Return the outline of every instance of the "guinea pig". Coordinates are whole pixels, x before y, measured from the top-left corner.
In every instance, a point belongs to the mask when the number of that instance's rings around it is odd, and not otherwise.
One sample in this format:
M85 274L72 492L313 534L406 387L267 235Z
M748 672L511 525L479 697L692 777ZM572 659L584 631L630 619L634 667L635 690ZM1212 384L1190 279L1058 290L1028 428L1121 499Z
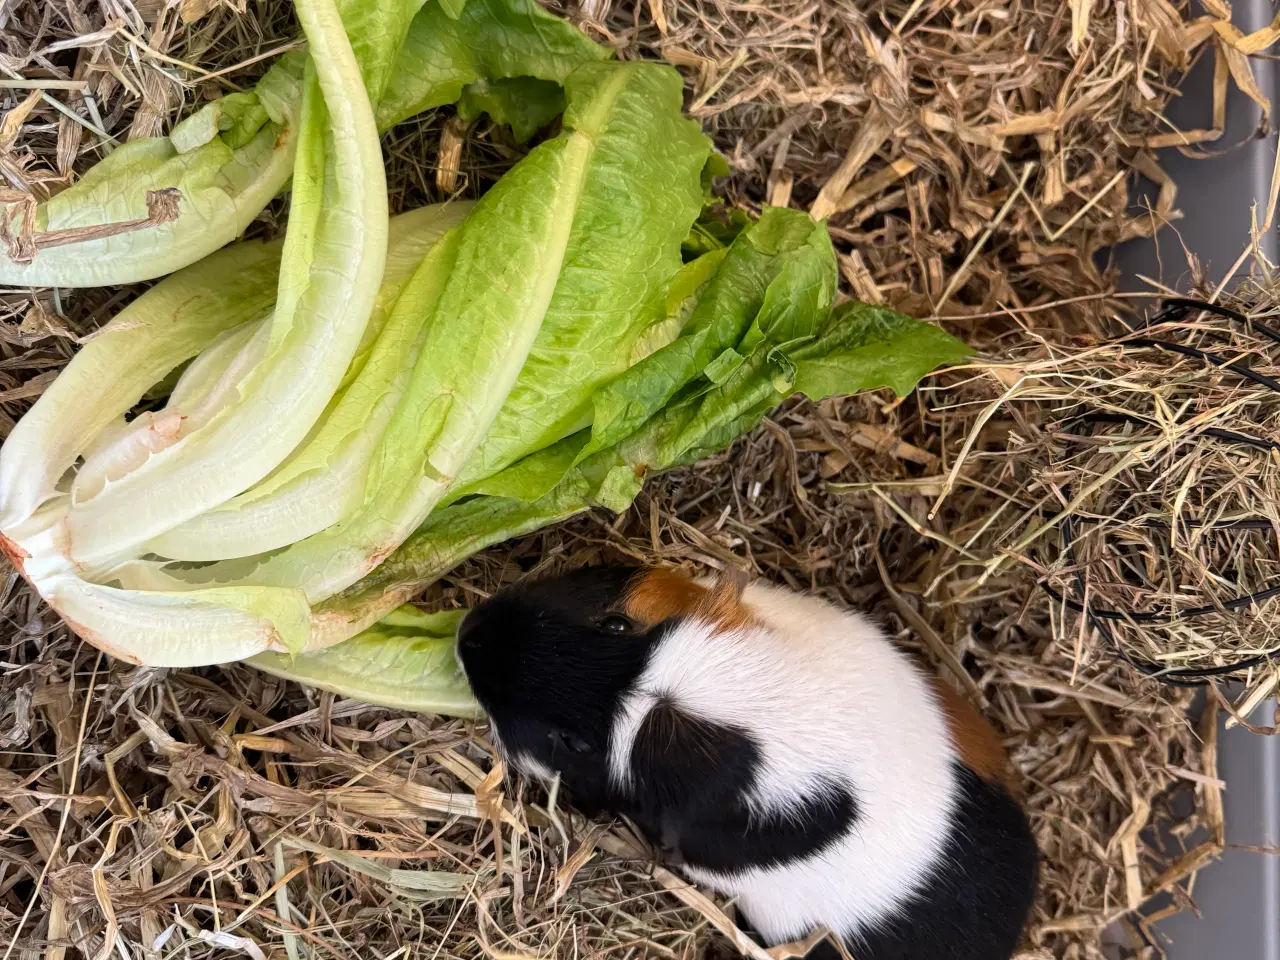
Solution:
M971 704L938 679L926 677L909 656L867 619L819 599L765 584L707 583L659 569L597 567L511 586L469 611L459 630L458 657L475 695L491 719L495 742L512 767L547 781L558 776L572 803L589 815L624 814L690 879L735 899L742 916L768 945L801 939L822 925L834 932L858 960L1007 960L1016 949L1035 896L1039 854L1026 817L1011 791L1011 770L997 735Z

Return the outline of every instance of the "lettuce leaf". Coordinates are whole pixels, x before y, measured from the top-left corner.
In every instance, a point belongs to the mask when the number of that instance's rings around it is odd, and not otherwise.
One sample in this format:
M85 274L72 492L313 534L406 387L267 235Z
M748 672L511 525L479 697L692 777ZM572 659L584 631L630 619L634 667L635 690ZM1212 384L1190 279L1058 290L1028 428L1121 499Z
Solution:
M281 654L260 654L249 661L260 670L341 695L388 707L476 719L482 712L471 694L455 656L455 634L465 611L458 610L429 614L407 604L390 612L375 624L340 646L291 658Z
M937 328L884 308L853 302L837 307L811 340L792 349L789 356L770 356L772 350L757 351L720 386L671 404L621 443L568 468L552 489L546 490L549 476L566 464L585 438L581 434L534 454L486 481L491 495L477 495L436 512L390 557L358 583L315 608L306 672L296 672L281 658L271 658L270 673L308 683L321 676L326 689L363 690L371 702L433 712L464 694L463 680L448 673L441 679L447 698L436 687L416 700L383 701L366 683L382 669L372 647L362 643L349 648L343 639L365 629L479 550L567 519L597 506L616 511L626 509L647 477L722 450L755 425L794 390L814 400L886 385L899 392L913 388L918 379L939 365L961 361L972 353L964 344ZM427 674L441 652L435 647L415 665L413 652L401 649L397 669L415 677ZM791 384L778 380L781 371L795 378Z
M760 220L740 233L728 249L679 338L643 359L594 397L593 437L580 456L585 457L618 443L671 401L685 386L701 376L724 379L745 350L752 349L764 337L779 341L806 337L825 319L835 295L836 265L827 230L800 210L766 207Z
M593 396L600 387L624 373L632 365L638 340L670 315L668 299L673 278L686 275L679 247L700 209L699 177L711 145L695 123L679 115L680 83L675 72L648 64L625 81L628 88L612 111L616 114L595 146L589 183L577 215L576 236L534 345L508 398L458 480L463 487L573 433L591 421ZM569 89L575 98L586 85L630 67L589 67L569 77ZM566 125L577 123L578 111L566 113Z
M385 260L387 229L386 191L377 133L368 99L361 94L359 68L332 0L297 0L297 11L314 57L306 72L292 210L280 260L275 309L265 333L262 357L231 391L213 418L182 435L183 420L171 435L159 435L159 449L128 434L113 442L139 455L136 464L105 455L104 462L133 467L120 475L78 475L69 494L57 494L43 509L6 531L0 543L43 596L75 628L120 655L157 663L189 663L190 647L240 651L303 648L310 634L309 609L301 590L267 584L235 584L183 594L123 589L87 581L138 544L227 499L268 473L308 433L342 379L372 310ZM10 490L0 486L5 515L12 513ZM36 436L36 458L51 461L38 449L48 438ZM195 633L202 643L185 643Z
M312 633L309 651L320 655L370 626L475 553L491 545L541 529L591 509L597 491L610 473L602 462L573 468L549 493L530 502L506 497L477 496L435 512L405 543L365 577L342 592L313 607ZM348 660L343 670L359 669L356 661ZM317 656L313 663L323 663L325 658ZM288 676L281 668L277 675Z
M77 184L38 205L34 227L38 233L120 225L106 236L37 250L29 262L16 262L0 250L0 285L77 287L129 283L161 276L191 264L234 239L288 181L296 149L297 110L301 99L305 57L286 56L269 70L250 95L216 101L175 127L171 136L126 142L88 171ZM180 194L176 219L129 230L121 225L148 220L148 193L176 189Z
M492 82L480 79L466 86L458 103L458 115L464 122L471 123L486 113L496 123L510 126L516 141L522 143L527 141L539 130L547 125L563 112L565 105L563 90L558 84L530 77L499 79Z
M230 329L267 316L274 304L282 243L249 242L227 248L169 277L134 300L82 348L17 425L0 449L0 528L8 528L26 520L53 495L55 486L81 453L107 426L133 408L153 385Z
M880 387L889 387L900 397L910 393L922 377L941 365L961 362L974 354L970 348L938 327L909 317L885 307L850 301L838 307L820 335L810 342L798 344L786 353L796 370L792 389L816 401L824 397Z
M411 25L387 88L378 105L378 122L384 130L423 111L458 101L469 86L526 77L561 85L578 66L610 59L613 51L597 45L571 24L545 11L535 0L471 0L456 18L441 3L428 2Z
M185 421L170 443L137 462L133 469L102 486L83 472L77 478L65 524L74 558L81 566L102 563L229 499L266 476L305 438L332 398L365 331L384 269L387 244L387 200L382 158L369 100L360 94L359 67L331 0L307 0L296 6L314 56L305 88L290 216L281 261L276 305L262 357L238 383L224 405L202 424Z
M680 117L681 82L672 69L652 64L601 64L582 67L567 80L568 106L561 135L536 147L485 195L460 230L456 258L430 322L412 381L375 453L362 507L342 522L261 561L234 561L172 574L188 583L249 583L302 588L313 603L341 590L374 568L419 526L466 468L482 439L499 465L564 437L589 408L591 388L625 367L634 338L664 310L667 283L680 268L679 245L697 214L697 191L672 180L678 174L696 186L708 147L704 137ZM530 353L546 320L552 324L537 356ZM505 419L502 415L509 393L516 397ZM670 145L654 149L657 134Z
M38 206L34 229L41 234L77 228L115 228L108 236L39 249L29 262L16 262L0 248L0 285L81 287L131 283L159 277L189 265L234 240L273 197L288 185L296 154L306 55L295 51L278 60L251 91L222 97L176 125L169 136L127 142L89 170L77 184ZM391 0L381 3L347 1L341 12L381 131L428 109L456 102L470 85L478 84L469 109L505 111L498 121L522 125L545 116L546 106L523 96L483 100L483 83L528 77L559 85L576 66L612 56L571 25L542 10L533 0L475 0L454 20L437 0ZM148 194L166 189L180 192L177 218L140 227L124 225L148 222Z
M425 208L413 216L415 228L391 246L398 254L389 263L369 327L379 329L379 336L351 382L334 399L312 435L260 484L164 533L147 544L148 552L177 560L200 561L249 556L281 548L316 533L346 517L360 505L371 456L400 398L404 395L422 344L432 293L427 289L425 299L403 296L409 283L442 285L447 274L439 269L414 280L417 268L439 240L463 221L473 204L460 202Z

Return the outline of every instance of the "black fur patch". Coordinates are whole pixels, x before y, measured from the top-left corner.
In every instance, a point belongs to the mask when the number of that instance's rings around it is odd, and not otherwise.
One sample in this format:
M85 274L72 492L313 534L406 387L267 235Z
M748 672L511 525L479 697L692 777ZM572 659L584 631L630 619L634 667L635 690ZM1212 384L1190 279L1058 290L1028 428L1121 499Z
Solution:
M1039 853L1024 813L1002 787L988 783L961 765L959 769L960 801L953 830L935 871L917 897L877 929L865 931L847 944L851 954L863 960L1008 960L1016 949L1034 899L1039 867ZM821 943L809 955L809 960L826 960L837 955L833 946Z
M752 812L745 799L760 773L760 748L745 731L690 715L669 702L655 706L643 721L633 744L631 768L637 773L633 792L626 798L633 821L659 846L665 859L721 872L785 864L813 855L840 839L856 822L859 810L850 786L832 780L814 784L805 801L784 811Z
M648 805L658 808L716 809L735 798L754 783L760 761L759 750L755 742L745 731L689 714L669 701L658 703L647 713L636 734L631 750L631 768L634 772L637 795Z
M654 636L634 631L620 635L605 623L617 611L635 569L619 567L584 568L561 577L526 582L506 589L472 610L463 620L458 637L459 655L473 692L495 724L505 748L559 772L571 798L588 816L615 809L607 782L608 735L622 697L645 667Z
M469 612L459 630L459 651L470 685L483 706L496 719L507 743L515 732L503 720L539 718L604 747L618 703L643 668L651 643L644 637L618 638L600 629L633 571L614 568L590 568L552 581L535 581L505 590Z

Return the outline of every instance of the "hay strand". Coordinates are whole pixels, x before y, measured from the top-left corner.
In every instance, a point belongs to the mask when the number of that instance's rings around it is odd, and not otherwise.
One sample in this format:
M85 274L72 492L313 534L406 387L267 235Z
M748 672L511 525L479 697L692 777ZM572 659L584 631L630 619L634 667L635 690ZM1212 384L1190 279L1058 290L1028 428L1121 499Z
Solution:
M1197 728L1186 717L1190 696L1148 681L1037 582L1071 587L1070 571L1041 546L1056 527L1012 552L1010 546L1113 466L1098 439L1066 449L1052 406L1087 395L1131 410L1161 396L1160 418L1147 426L1166 459L1129 463L1114 475L1129 484L1148 476L1178 505L1161 557L1215 550L1244 568L1250 590L1270 569L1260 532L1248 531L1231 552L1189 522L1230 516L1271 489L1207 440L1193 444L1194 464L1175 467L1168 451L1182 418L1223 410L1259 414L1266 404L1225 370L1175 360L1179 386L1164 398L1157 382L1129 396L1081 375L1055 388L1051 378L1085 366L1095 373L1100 325L1123 303L1096 265L1096 252L1176 219L1176 190L1147 150L1163 144L1203 144L1218 138L1230 83L1256 95L1247 58L1275 42L1274 32L1240 35L1222 4L1193 19L1186 5L1165 0L1067 4L878 0L862 7L837 0L595 0L561 9L621 56L664 59L683 71L689 103L732 165L726 198L752 211L768 200L826 215L848 293L933 319L1001 361L934 377L912 398L881 393L818 405L790 404L722 457L651 481L638 503L621 517L590 516L485 552L424 592L432 609L469 603L529 573L621 557L705 570L734 567L868 611L979 700L1006 740L1045 856L1042 888L1025 957L1100 958L1100 933L1119 921L1136 936L1156 917L1150 897L1173 891L1172 910L1192 906L1195 874L1226 842L1212 722ZM242 666L165 672L95 661L12 574L2 582L5 670L0 674L0 935L11 953L62 958L179 951L299 959L377 957L656 956L689 959L758 947L740 941L727 906L654 869L619 828L600 832L496 768L481 726L394 713L279 682ZM16 0L0 8L0 173L9 189L37 201L63 189L118 142L161 130L226 90L245 89L278 53L299 43L288 2ZM0 291L0 438L81 343L137 291ZM437 110L383 137L393 210L481 192L521 154L503 130L482 122L469 130ZM1199 55L1216 58L1213 112L1203 130L1176 130L1163 115L1178 74ZM1078 547L1091 569L1088 603L1161 599L1121 581L1116 557ZM1116 532L1149 543L1158 531L1100 485L1074 508L1129 518ZM1271 348L1241 332L1211 348L1280 379L1261 352ZM1252 654L1245 636L1209 648L1188 644L1175 662L1192 666ZM1121 186L1139 172L1161 187L1153 210L1133 215ZM1150 348L1111 349L1127 375L1171 360ZM1267 689L1275 672L1253 671L1246 696L1220 708L1234 717ZM277 234L286 208L275 202L249 227L252 236ZM1181 409L1186 383L1211 380L1212 406ZM1136 654L1156 655L1130 623L1120 640ZM1220 503L1197 500L1198 486L1213 478ZM1036 456L1053 450L1052 470L1032 476ZM1206 345L1209 333L1194 324L1185 343ZM1204 579L1195 588L1221 598L1224 584ZM1019 376L1033 379L1034 393L1012 396Z

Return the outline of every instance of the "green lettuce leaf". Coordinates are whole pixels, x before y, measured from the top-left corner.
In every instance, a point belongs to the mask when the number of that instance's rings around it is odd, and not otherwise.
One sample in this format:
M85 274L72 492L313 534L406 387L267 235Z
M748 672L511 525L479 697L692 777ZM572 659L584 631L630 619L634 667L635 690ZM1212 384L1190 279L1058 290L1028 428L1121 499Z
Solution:
M52 495L55 485L80 455L87 461L129 429L123 416L145 398L170 397L164 412L183 416L209 395L249 337L275 306L282 241L252 241L231 245L168 277L133 301L86 343L0 448L0 490L4 490L0 530L20 523ZM439 234L439 206L419 208L391 219L388 226L388 258L374 312L343 380L344 387L360 373L386 316L406 281ZM451 217L465 214L470 204L456 205ZM168 389L156 389L151 385L175 379ZM183 364L195 357L178 378L172 377ZM103 437L111 424L117 424L109 437Z
M637 342L668 316L671 280L682 273L680 245L698 214L700 203L699 175L711 146L696 124L680 115L681 83L676 72L649 64L625 78L625 87L594 150L589 178L577 215L576 234L539 333L516 382L479 448L469 458L458 484L467 485L573 433L591 421L593 393L631 366ZM620 76L618 66L588 67L569 77L570 96L582 99L606 77ZM565 119L566 126L577 126L584 112L572 106Z
M662 320L645 330L632 346L631 364L635 364L672 342L680 335L688 324L693 310L700 298L706 285L718 270L727 252L727 248L709 252L685 264L673 280L667 294L665 315Z
M188 264L233 240L287 183L295 161L307 58L291 53L276 63L251 92L221 98L175 126L170 136L127 143L91 169L79 183L38 207L37 232L133 221L146 216L148 192L167 188L181 193L177 219L99 239L39 250L29 264L18 264L0 255L0 284L84 286L127 283L163 275ZM371 101L377 104L395 65L409 27L423 0L382 0L377 4L350 0L343 5L342 18Z
M793 389L816 401L825 397L879 387L889 387L900 397L909 393L923 376L941 365L958 363L972 356L971 348L941 329L884 307L851 301L837 308L820 336L789 351L787 355L796 367Z
M913 389L919 379L937 367L961 361L971 354L967 346L941 329L883 307L851 302L835 309L814 337L781 345L766 344L754 351L721 383L703 392L696 392L664 409L640 434L622 444L628 460L650 471L691 463L725 449L784 400L799 392L815 402L830 396L851 394L887 386L901 396Z
M471 123L485 113L496 123L509 126L517 142L523 143L562 113L566 104L562 88L556 83L529 77L519 77L491 81L480 79L466 86L458 103L458 115L464 122Z
M578 455L590 436L590 430L584 429L543 449L530 454L490 476L451 492L447 503L478 495L513 499L528 502L539 499L557 486L577 461Z
M232 246L172 275L135 299L82 348L16 426L0 450L0 528L9 528L28 519L54 492L55 485L81 454L108 426L134 407L154 384L231 329L266 316L274 305L282 243L249 242Z
M42 584L42 594L79 635L99 648L126 662L162 667L189 667L215 662L246 658L264 650L301 651L311 638L311 612L301 591L254 587L217 588L181 593L130 591L89 583L69 573L51 578Z
M636 364L594 396L593 437L580 456L585 457L616 444L669 403L684 387L702 376L723 380L763 338L779 341L807 336L826 318L835 294L836 266L827 230L802 211L767 207L759 221L736 236L694 309L681 337Z
M911 389L918 379L938 366L963 360L972 352L961 342L933 326L880 307L851 302L836 309L811 341L793 348L790 358L757 350L726 382L707 392L676 401L615 447L595 454L568 469L554 488L542 494L550 473L564 464L580 436L527 458L489 480L492 496L476 495L435 512L396 552L363 579L315 608L312 645L333 646L406 601L480 549L566 520L595 506L617 511L627 508L647 477L719 452L749 430L797 388L779 381L779 372L789 372L812 400L882 386Z
M482 714L470 691L454 654L455 636L465 610L429 614L407 605L394 610L367 629L338 646L293 657L271 653L260 654L247 661L267 673L297 681L333 693L392 708L477 719Z
M280 266L276 305L260 357L205 422L185 420L163 448L146 450L123 476L80 470L72 489L72 503L65 522L75 560L83 566L105 562L230 499L267 475L307 436L335 393L361 340L374 305L385 264L388 231L385 175L369 99L350 91L360 89L360 70L331 0L308 0L296 4L313 56L306 78L290 214Z
M30 262L16 262L0 250L0 284L22 286L92 286L129 283L161 276L189 265L234 239L287 182L295 160L297 114L306 59L288 55L270 69L250 95L215 102L175 127L171 136L126 142L88 171L77 184L38 205L34 228L39 234L92 227L113 227L117 232L97 238L37 250ZM180 192L176 219L149 224L148 193L174 189Z
M434 206L393 221L413 218L412 230L404 231L392 246L400 255L389 260L370 327L378 327L379 336L353 380L336 396L311 436L296 448L282 465L253 488L153 539L146 551L176 560L203 561L248 556L284 547L335 524L360 506L370 458L408 382L420 350L432 295L428 289L426 301L402 296L418 267L437 241L461 223L473 204L459 202ZM448 274L434 269L416 282L434 283L437 293Z
M730 171L727 162L718 154L713 154L704 173L704 186L708 207L695 223L683 245L683 252L688 259L728 248L742 231L749 228L753 222L748 213L740 208L724 209L722 203L711 194L711 187L715 178L727 176Z
M525 77L562 85L571 72L585 64L611 59L612 51L594 43L574 26L544 10L535 0L470 0L456 18L443 4L427 3L411 25L386 90L377 106L379 125L383 130L426 110L459 101L468 85Z
M339 0L338 9L345 32L360 70L364 88L371 105L378 105L393 75L412 23L424 4L424 0Z
M137 455L136 463L103 455L116 472L80 470L68 494L60 493L24 522L5 529L0 545L48 602L77 631L109 652L137 662L190 665L192 656L249 654L268 649L301 650L310 638L310 609L302 590L265 584L235 584L179 593L127 589L89 581L131 547L216 504L268 473L309 431L337 387L360 340L374 302L385 259L387 230L386 191L376 129L367 97L347 93L360 88L360 71L332 0L297 0L296 6L314 58L305 79L291 216L281 255L274 314L260 336L250 337L245 350L261 345L262 353L211 419L182 434L189 421L180 419L171 433L143 430L160 441L159 448L129 432L111 443ZM11 490L0 486L0 499L8 514Z
M591 437L591 428L584 428L540 450L533 452L486 476L481 476L494 467L484 457L487 440L474 455L464 476L443 503L450 503L469 496L482 495L531 502L549 493L582 458L581 454ZM665 316L642 331L632 344L628 367L676 338L687 322L699 296L723 259L724 249L704 255L682 267L670 282L665 299ZM554 370L554 364L539 369L526 367L517 383L535 387L531 392L535 397L544 380L552 393L556 390L554 373L545 377L540 375ZM535 353L542 341L571 343L573 333L571 325L561 332L545 324L535 344ZM524 403L513 403L514 391L503 411L510 410L513 420L518 418Z
M0 249L0 285L81 287L131 283L164 275L191 264L233 240L288 183L295 161L306 54L294 51L278 60L251 91L222 97L175 126L170 136L126 142L87 172L78 183L38 206L34 229L41 234L77 228L113 226L117 233L38 250L29 262L16 262ZM391 0L381 3L347 0L341 11L382 131L422 111L456 102L471 83L529 77L558 84L579 64L607 59L612 52L596 45L571 25L542 10L533 0L475 0L454 20L437 0ZM176 220L149 223L148 193L176 189L180 194ZM522 123L546 106L510 96L502 109L519 112L499 122ZM477 100L473 109L488 109Z
M570 518L589 509L608 472L603 460L573 468L549 493L530 502L502 497L478 496L437 511L393 554L356 584L313 607L311 648L321 654L372 624L469 557L487 547Z
M173 574L190 583L249 583L302 588L314 603L348 586L375 567L416 529L463 473L482 439L498 467L571 434L590 407L590 388L626 365L635 336L664 311L667 282L680 269L679 246L697 212L696 191L671 178L680 173L696 187L706 152L705 139L680 116L681 82L666 66L633 63L587 65L567 80L568 106L561 135L536 147L485 195L460 230L456 258L431 320L412 381L375 452L362 507L342 522L261 561L233 561ZM530 355L545 321L562 330L567 342L543 340L544 353ZM507 428L500 416L509 395L517 392ZM621 339L623 349L597 350L595 336L607 345ZM617 359L614 368L600 362L600 356ZM670 146L655 150L659 134Z

